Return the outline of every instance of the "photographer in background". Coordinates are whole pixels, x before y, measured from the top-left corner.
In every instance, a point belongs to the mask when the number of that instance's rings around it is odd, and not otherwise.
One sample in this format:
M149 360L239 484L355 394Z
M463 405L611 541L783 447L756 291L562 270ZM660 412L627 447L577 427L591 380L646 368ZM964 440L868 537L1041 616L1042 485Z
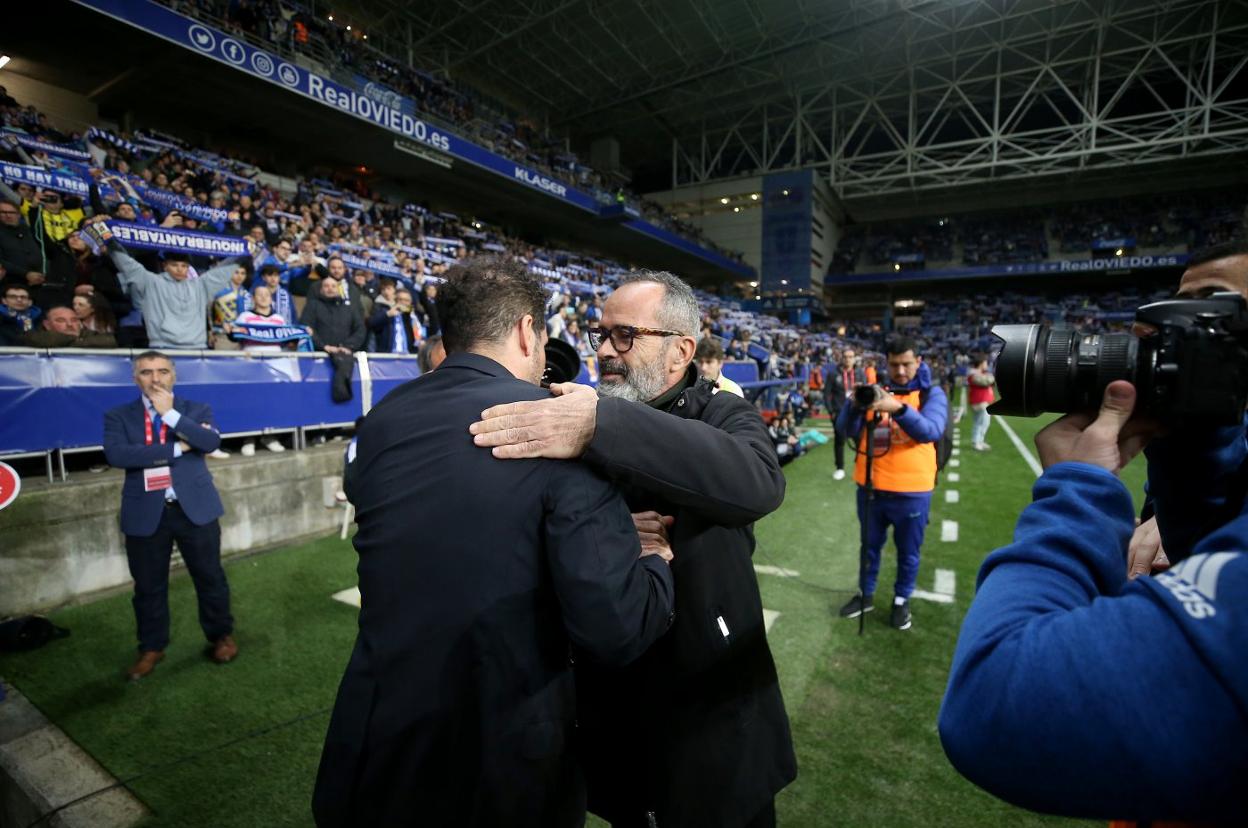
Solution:
M861 386L849 399L837 417L837 432L856 436L858 449L854 478L859 487L857 493L858 515L863 527L865 561L860 574L860 592L840 609L841 618L854 618L873 609L873 599L880 566L880 556L891 525L899 558L890 623L897 630L908 630L913 625L909 602L917 581L922 544L938 470L936 443L944 434L949 410L946 392L933 382L929 368L920 361L914 340L901 335L888 341L886 348L890 387ZM867 453L871 453L872 473L870 492L866 484ZM869 434L863 432L870 412L873 416Z
M1156 502L1166 543L1176 566L1166 573L1129 582L1124 562L1134 521L1131 495L1115 474L1141 449L1153 431L1145 421L1130 421L1137 394L1132 384L1119 380L1107 386L1099 415L1069 414L1039 433L1035 441L1045 469L1015 530L1015 543L989 555L980 572L978 589L961 632L939 721L942 744L953 765L972 782L1016 805L1055 814L1096 819L1177 820L1240 824L1248 807L1240 785L1248 772L1248 672L1242 650L1248 631L1248 556L1243 554L1248 532L1243 492L1224 471L1242 468L1246 451L1242 426L1208 430L1185 428L1153 442L1148 451L1150 487ZM1197 530L1220 515L1222 524Z

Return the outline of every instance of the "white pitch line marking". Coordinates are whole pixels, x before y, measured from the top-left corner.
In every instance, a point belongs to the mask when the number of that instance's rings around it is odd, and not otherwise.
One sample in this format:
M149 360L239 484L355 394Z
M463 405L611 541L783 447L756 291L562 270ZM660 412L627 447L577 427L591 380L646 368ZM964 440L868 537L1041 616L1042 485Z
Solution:
M332 599L359 608L362 606L362 597L358 586L338 592L332 595Z
M955 446L955 447L951 449L951 454L956 457L960 455L960 448ZM955 443L956 445L956 440Z
M945 491L945 503L959 503L959 491L950 489Z
M1016 448L1024 460L1032 470L1037 477L1041 476L1043 469L1038 460L1026 446L1014 431L1002 417L993 417L990 424L994 421L1004 430L1007 436Z
M947 465L952 468L956 468L960 466L960 459L953 458L949 460Z
M950 604L954 602L954 596L931 592L919 589L915 589L910 597L914 598L939 603L943 603Z
M773 575L781 577L799 577L800 573L794 570L768 565L764 565L754 564L755 573Z
M941 542L956 542L958 539L958 522L950 520L942 520L941 527Z
M777 611L769 610L764 608L763 612L766 632L770 632L775 620L782 614Z
M954 602L956 591L956 575L953 570L945 569L937 569L935 573L935 581L933 591L917 589L912 593L912 597L932 602L949 604Z
M959 482L960 478L959 473L955 472L949 472L947 475L947 480L950 482Z

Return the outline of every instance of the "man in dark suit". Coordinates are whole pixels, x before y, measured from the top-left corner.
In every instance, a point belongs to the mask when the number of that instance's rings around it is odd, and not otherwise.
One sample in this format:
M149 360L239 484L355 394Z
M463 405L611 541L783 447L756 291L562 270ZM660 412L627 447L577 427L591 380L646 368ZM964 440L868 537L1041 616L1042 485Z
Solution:
M842 352L840 362L835 366L828 366L825 370L825 403L829 415L835 424L848 399L852 396L857 386L867 384L868 380L865 369L858 364L855 351L847 346ZM834 477L837 481L845 478L844 463L845 446L847 441L854 439L857 435L845 435L838 428L835 432L834 454L836 469Z
M228 585L220 560L220 530L218 520L224 510L204 458L219 447L220 437L214 427L210 406L174 397L175 370L172 360L157 351L146 351L134 360L134 378L142 393L140 399L107 411L104 420L104 452L110 465L126 470L120 517L130 571L135 583L134 608L137 622L140 656L127 673L132 681L148 676L162 659L169 640L168 579L173 544L175 540L196 588L200 625L210 644L209 654L216 663L227 663L236 656Z
M483 258L452 268L438 300L447 357L438 369L391 392L364 420L344 487L357 512L360 592L359 636L337 695L312 801L317 825L539 826L545 828L583 825L586 793L574 746L576 719L572 650L578 663L623 665L637 658L666 631L671 620L673 586L661 531L641 536L622 497L605 479L579 462L540 460L500 463L473 442L467 426L493 404L546 397L538 384L545 368L545 294L540 280L518 263ZM662 699L632 700L639 705L662 704Z

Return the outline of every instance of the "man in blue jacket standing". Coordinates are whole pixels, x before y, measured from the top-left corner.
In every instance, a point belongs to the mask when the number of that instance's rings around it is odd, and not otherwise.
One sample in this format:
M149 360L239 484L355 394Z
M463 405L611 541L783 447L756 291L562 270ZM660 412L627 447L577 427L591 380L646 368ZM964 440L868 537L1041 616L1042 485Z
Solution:
M898 567L889 624L899 630L909 630L913 622L908 601L916 586L920 562L920 555L938 470L936 445L946 429L948 406L945 393L932 379L929 367L919 359L915 342L907 337L896 337L885 345L890 384L870 406L860 407L851 392L837 419L837 432L853 437L857 452L854 478L858 485L858 515L862 528L864 558L860 573L860 592L840 609L841 617L854 618L873 610L873 599L880 566L880 558L890 525L898 552ZM863 427L869 412L873 417L870 435ZM868 454L871 462L870 487L866 477Z
M209 656L218 663L227 663L236 656L228 585L220 560L220 530L218 520L224 510L204 458L221 444L209 405L174 398L175 369L172 360L160 352L146 351L134 359L134 378L142 393L139 399L107 411L104 420L104 452L110 465L126 470L120 515L130 571L135 583L134 606L137 621L140 656L127 674L132 681L148 676L162 659L169 640L168 580L173 541L177 543L197 592L200 625L210 644Z
M1151 426L1130 419L1137 392L1120 380L1107 388L1099 416L1068 415L1042 431L1035 440L1045 469L1017 526L1014 543L991 554L981 568L977 594L962 628L939 721L941 739L949 759L968 779L1009 802L1039 811L1092 819L1175 820L1241 825L1248 811L1241 784L1248 772L1248 668L1242 649L1248 634L1248 511L1237 473L1248 456L1244 427L1184 429L1152 442L1148 449L1150 488L1156 502L1167 551L1175 566L1159 576L1128 581L1126 555L1134 520L1131 495L1116 474L1147 441ZM1215 514L1223 521L1215 528L1191 532Z

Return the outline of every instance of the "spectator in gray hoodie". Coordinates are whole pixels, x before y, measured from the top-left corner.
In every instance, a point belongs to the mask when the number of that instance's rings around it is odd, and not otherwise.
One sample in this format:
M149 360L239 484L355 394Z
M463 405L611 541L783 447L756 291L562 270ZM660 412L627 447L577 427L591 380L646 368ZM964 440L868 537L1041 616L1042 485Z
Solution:
M189 258L185 253L166 252L163 257L163 271L158 273L149 271L127 253L120 243L114 239L109 242L110 257L118 269L119 281L142 313L151 347L165 349L207 349L207 311L215 295L227 285L238 262L230 258L191 280Z

